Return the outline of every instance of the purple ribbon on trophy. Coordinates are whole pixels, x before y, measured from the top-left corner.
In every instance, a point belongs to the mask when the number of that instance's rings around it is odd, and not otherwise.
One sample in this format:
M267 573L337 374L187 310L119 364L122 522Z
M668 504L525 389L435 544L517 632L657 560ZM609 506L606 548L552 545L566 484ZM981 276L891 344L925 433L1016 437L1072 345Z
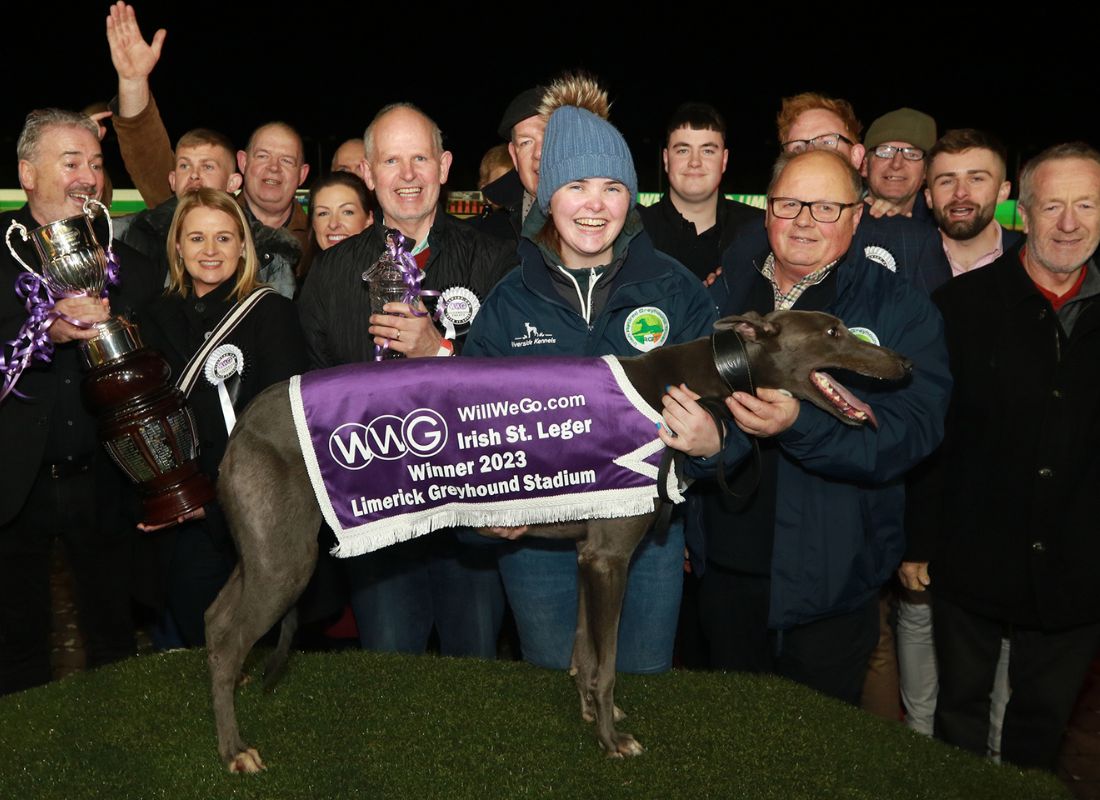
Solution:
M406 237L397 230L389 229L386 236L386 249L379 258L361 277L368 282L371 298L371 314L384 314L383 307L387 302L400 302L408 305L412 314L419 317L430 316L433 321L438 321L444 310L444 305L440 292L420 288L424 275L406 246ZM433 313L419 311L416 306L422 297L441 297ZM375 345L375 361L382 361L391 341L387 338L382 345Z
M61 298L107 295L107 285L119 285L119 263L112 246L113 228L107 208L95 198L88 197L84 204L84 214L54 222L30 231L16 220L12 222L4 238L12 255L25 271L15 281L15 291L28 310L28 318L15 338L4 343L5 348L11 348L10 358L0 354L0 403L11 393L24 398L14 387L25 368L35 361L49 363L53 353L53 343L47 332L56 319L61 319L77 327L87 329L93 325L58 312L54 305ZM32 241L42 264L41 275L25 263L12 246L11 235L17 230L24 242ZM104 255L90 226L96 207L107 217L109 246Z

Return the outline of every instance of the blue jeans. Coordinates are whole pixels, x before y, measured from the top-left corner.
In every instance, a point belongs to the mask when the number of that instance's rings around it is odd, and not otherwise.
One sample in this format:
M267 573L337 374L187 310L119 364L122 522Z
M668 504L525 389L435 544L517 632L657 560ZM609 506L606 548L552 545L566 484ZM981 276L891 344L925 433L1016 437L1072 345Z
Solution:
M495 548L470 546L458 542L453 530L445 530L346 560L346 568L350 586L351 604L358 628L361 646L365 649L388 652L421 653L425 651L432 628L437 629L442 655L495 658L504 608L504 596L496 566Z
M567 669L570 664L577 619L577 550L573 541L526 539L500 546L498 556L500 573L517 625L524 659L536 665L553 669ZM632 557L618 636L617 669L623 672L649 674L667 671L671 666L683 581L684 540L682 521L674 519L667 533L658 540L649 532Z

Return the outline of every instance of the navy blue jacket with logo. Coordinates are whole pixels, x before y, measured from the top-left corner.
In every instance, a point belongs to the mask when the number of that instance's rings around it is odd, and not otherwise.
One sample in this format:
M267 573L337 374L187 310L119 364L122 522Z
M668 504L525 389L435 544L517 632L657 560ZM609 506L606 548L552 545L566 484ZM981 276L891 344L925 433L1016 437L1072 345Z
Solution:
M655 249L647 233L639 230L629 241L622 264L612 268L605 302L590 323L559 294L550 271L559 267L548 264L542 252L530 239L522 238L518 250L521 263L492 290L474 320L463 351L463 356L562 356L638 355L642 348L635 345L626 328L629 316L637 309L656 308L665 316L663 339L658 345L682 343L711 334L716 317L714 304L699 280L677 261Z
M779 630L856 609L876 593L900 563L904 546L905 473L933 451L941 440L952 385L940 314L924 293L871 259L855 244L835 268L835 281L808 289L793 308L821 310L839 317L850 329L862 328L874 334L879 343L913 360L913 375L905 383L876 382L846 373L839 379L873 408L880 426L850 427L805 400L793 426L776 438L779 450L772 550L769 627ZM770 285L757 267L768 254L766 248L747 260L727 266L714 288L722 316L752 310L767 314L774 302ZM730 466L743 460L752 452L748 437L733 427L724 456ZM693 550L706 541L698 534L702 499L689 494L688 541Z
M902 216L873 218L865 208L849 252L861 252L871 260L898 274L924 293L929 294L953 276L943 247L941 236L937 227L924 221ZM762 221L760 225L742 225L737 228L737 235L722 255L722 265L724 270L748 263L762 250L766 251L769 246L766 230Z

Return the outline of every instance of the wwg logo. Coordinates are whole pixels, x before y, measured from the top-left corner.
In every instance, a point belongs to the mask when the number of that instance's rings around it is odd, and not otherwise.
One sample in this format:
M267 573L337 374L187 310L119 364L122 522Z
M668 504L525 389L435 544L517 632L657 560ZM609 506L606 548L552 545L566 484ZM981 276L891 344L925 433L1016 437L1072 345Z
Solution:
M358 423L347 423L336 428L329 436L329 449L331 457L340 466L349 470L358 470L364 468L376 458L383 460L397 460L409 453L421 457L427 457L438 453L446 443L448 434L447 424L441 415L431 409L420 408L410 412L404 418L393 415L380 415L366 425Z

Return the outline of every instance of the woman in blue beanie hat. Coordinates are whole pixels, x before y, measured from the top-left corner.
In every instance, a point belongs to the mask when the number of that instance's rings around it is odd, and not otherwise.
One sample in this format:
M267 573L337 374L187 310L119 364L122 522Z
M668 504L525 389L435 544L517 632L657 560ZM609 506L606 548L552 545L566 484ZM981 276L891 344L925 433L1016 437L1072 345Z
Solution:
M539 112L548 120L542 149L536 205L527 215L519 248L520 264L488 295L468 334L463 356L635 355L667 344L685 342L710 334L717 313L704 288L690 272L672 258L655 250L634 208L638 180L630 151L620 132L607 121L607 94L590 78L569 75L549 86ZM526 661L550 668L569 668L577 619L576 550L572 542L529 538L505 543L499 549L498 562ZM681 595L684 550L683 525L676 517L665 535L647 534L632 559L620 627L617 668L625 672L654 673L670 669ZM685 430L678 448L688 450L691 438Z

